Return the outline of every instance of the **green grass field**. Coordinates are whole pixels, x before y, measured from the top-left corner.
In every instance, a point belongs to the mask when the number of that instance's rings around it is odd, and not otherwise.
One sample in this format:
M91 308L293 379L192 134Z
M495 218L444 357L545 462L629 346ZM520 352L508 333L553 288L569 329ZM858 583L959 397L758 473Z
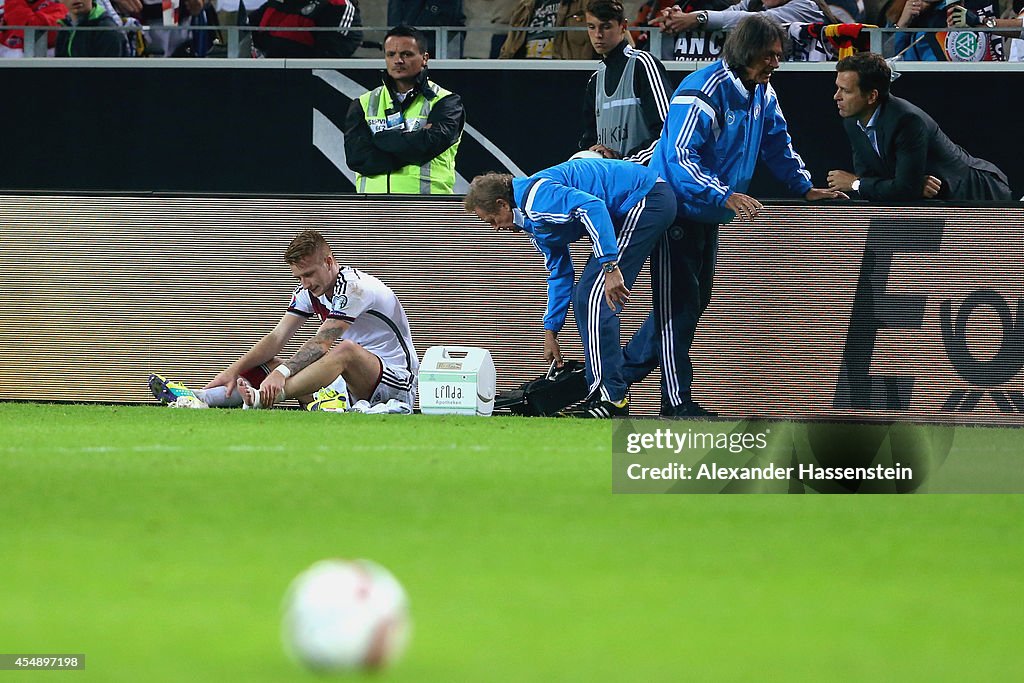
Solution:
M92 681L318 681L286 659L279 641L280 601L294 575L319 558L369 557L392 569L408 590L415 626L407 657L375 681L1018 680L1024 675L1024 652L1021 648L1024 496L611 496L610 426L607 422L306 414L301 412L183 411L137 407L0 404L0 652L86 653L86 671L29 674L0 671L0 679Z

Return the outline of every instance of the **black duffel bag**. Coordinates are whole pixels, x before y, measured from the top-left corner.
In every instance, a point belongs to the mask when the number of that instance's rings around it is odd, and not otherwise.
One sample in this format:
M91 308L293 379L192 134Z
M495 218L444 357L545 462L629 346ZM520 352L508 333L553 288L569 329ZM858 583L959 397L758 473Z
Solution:
M553 363L547 373L541 377L525 383L518 389L498 394L495 400L495 409L509 409L513 415L536 416L555 416L566 408L586 398L588 391L583 362L567 359L560 368Z

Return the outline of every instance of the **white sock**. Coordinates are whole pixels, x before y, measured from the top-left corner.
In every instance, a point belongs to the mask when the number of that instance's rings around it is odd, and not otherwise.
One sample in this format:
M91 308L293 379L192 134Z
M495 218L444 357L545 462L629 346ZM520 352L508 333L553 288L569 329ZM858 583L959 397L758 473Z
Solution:
M236 407L241 406L243 402L240 394L237 389L232 394L229 398L227 395L227 387L223 386L219 386L206 390L195 390L195 394L208 405L212 407Z

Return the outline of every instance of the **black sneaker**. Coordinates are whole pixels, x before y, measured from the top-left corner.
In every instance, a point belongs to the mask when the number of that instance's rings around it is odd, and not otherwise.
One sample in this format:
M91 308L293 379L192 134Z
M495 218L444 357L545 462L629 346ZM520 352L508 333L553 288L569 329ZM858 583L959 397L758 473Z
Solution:
M662 417L718 417L718 412L708 410L695 401L689 400L677 406L673 406L662 411Z
M629 416L629 399L628 395L619 402L614 402L602 400L599 396L592 398L583 405L581 409L576 415L577 417L603 419L625 416Z

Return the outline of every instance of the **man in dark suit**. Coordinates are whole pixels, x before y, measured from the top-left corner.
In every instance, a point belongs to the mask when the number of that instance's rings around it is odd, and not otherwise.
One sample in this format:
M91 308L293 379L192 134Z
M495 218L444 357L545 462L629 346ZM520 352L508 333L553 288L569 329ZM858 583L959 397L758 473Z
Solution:
M855 173L834 169L826 175L831 190L858 192L863 199L881 201L910 201L923 198L935 198L957 200L1012 201L1006 176L994 164L972 156L948 138L929 115L908 101L890 95L891 69L879 54L864 52L844 58L837 65L835 100L852 148Z

